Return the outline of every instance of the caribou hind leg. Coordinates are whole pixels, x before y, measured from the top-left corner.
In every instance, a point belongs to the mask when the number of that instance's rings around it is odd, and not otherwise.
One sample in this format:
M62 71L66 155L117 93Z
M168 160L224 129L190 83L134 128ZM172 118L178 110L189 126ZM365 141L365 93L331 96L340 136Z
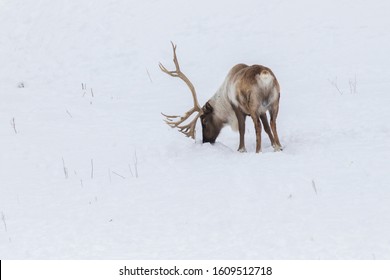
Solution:
M263 125L264 129L268 136L270 140L272 147L274 147L275 143L274 138L271 131L268 120L266 113L264 113L260 115L260 118Z
M256 135L256 153L260 153L261 151L261 125L260 118L256 115L258 114L253 113L252 112L251 117L254 123Z
M276 120L278 113L278 107L274 108L273 107L270 111L271 119L270 123L272 132L273 133L275 144L274 142L273 148L274 146L274 151L279 151L283 150L281 145L279 139L276 126Z

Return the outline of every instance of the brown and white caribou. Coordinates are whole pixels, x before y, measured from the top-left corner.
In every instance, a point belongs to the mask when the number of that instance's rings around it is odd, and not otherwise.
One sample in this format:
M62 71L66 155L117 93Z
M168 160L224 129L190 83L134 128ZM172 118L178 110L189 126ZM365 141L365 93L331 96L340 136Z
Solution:
M162 114L166 117L166 123L173 128L177 128L188 137L195 138L195 129L197 120L200 116L202 127L203 143L215 143L216 139L225 125L230 125L232 129L239 132L240 138L238 151L242 152L246 152L244 140L245 128L245 120L247 116L251 117L254 123L256 135L256 153L261 152L261 121L275 151L282 150L277 131L276 124L276 120L279 108L280 92L280 87L276 78L271 69L261 65L254 65L250 66L243 64L236 64L229 72L223 83L217 91L206 103L203 107L200 107L194 86L180 68L176 53L176 46L172 42L173 54L173 59L176 69L172 71L167 70L160 62L159 67L165 73L173 77L178 77L186 83L192 94L194 106L182 116L174 116ZM190 123L183 124L195 113L197 113ZM270 115L270 127L268 123L267 110Z

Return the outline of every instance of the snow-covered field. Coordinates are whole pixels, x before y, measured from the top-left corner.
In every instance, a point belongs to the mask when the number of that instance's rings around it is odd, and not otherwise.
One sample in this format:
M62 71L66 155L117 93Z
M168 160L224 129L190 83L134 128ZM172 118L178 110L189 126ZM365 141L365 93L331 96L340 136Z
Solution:
M46 0L1 0L0 8L0 259L390 259L390 66L389 0L271 1L222 1ZM196 143L165 125L159 112L181 114L191 107L192 98L185 84L162 73L158 67L159 60L169 68L173 67L170 40L176 43L181 67L197 88L199 101L203 104L214 94L230 68L236 63L261 64L271 67L281 84L281 98L278 128L284 150L275 154L267 137L263 133L263 154L255 154L255 137L253 125L247 118L246 154L237 153L239 135L226 127L215 145L201 144L201 130L199 126Z

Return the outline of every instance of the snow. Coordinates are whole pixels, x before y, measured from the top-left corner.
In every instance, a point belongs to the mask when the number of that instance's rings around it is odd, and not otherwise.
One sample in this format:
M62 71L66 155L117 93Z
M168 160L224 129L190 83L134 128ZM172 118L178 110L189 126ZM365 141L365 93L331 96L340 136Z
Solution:
M311 1L226 1L34 0L5 0L0 3L0 170L0 259L390 259L390 142L389 78L390 70L389 2L382 0L372 2L347 0ZM246 153L237 153L239 135L228 127L223 130L215 145L202 144L199 124L196 142L166 126L160 113L181 114L190 108L192 100L185 84L162 73L158 67L160 61L168 68L173 67L170 40L176 43L181 68L195 85L202 105L215 93L230 68L237 63L262 64L271 68L278 78L282 88L278 129L284 151L274 153L267 136L263 133L263 154L255 154L255 137L253 124L247 119Z

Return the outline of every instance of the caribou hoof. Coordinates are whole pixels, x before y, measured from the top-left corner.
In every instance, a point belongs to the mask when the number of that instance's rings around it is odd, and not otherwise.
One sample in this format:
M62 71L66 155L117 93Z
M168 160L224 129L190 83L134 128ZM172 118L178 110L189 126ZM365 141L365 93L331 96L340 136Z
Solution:
M274 152L278 152L283 150L284 149L280 146L276 146L275 144L274 148Z
M239 148L238 151L241 153L246 153L247 151L245 147L241 147L243 148Z

